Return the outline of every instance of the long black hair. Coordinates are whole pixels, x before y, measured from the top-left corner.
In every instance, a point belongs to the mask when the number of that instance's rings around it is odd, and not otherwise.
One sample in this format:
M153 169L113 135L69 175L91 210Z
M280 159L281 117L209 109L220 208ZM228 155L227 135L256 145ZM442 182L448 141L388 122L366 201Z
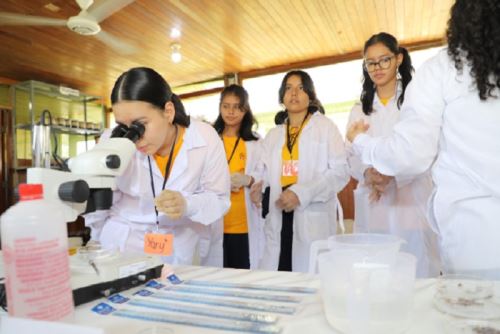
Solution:
M241 86L234 84L225 87L220 96L219 109L219 114L216 120L213 125L218 134L222 135L225 125L224 121L220 112L220 109L224 98L228 95L232 95L236 96L239 100L239 104L240 112L243 112L244 114L239 130L239 136L245 141L249 141L258 140L258 137L254 134L252 129L254 125L257 125L257 121L254 117L249 104L249 99L247 91Z
M304 90L308 96L309 100L308 113L314 113L317 111L325 115L325 111L321 103L317 97L313 81L309 74L307 72L300 70L292 70L287 73L283 79L281 85L279 89L279 103L283 105L283 101L286 90L286 86L288 79L292 76L299 76ZM278 124L283 124L287 116L287 110L278 112L275 116L275 122L278 126Z
M186 113L183 104L177 95L173 94L169 85L163 77L153 69L144 67L132 68L120 75L113 87L111 95L111 103L114 104L121 101L141 101L149 103L154 106L163 111L166 103L170 101L174 104L175 110L175 114L173 124L178 124L187 128L190 123L190 118Z
M408 50L399 46L396 38L390 34L383 32L371 36L365 43L363 50L363 57L366 53L368 48L374 44L381 43L397 56L397 55L402 54L403 58L402 62L398 68L398 71L401 77L402 87L402 92L397 101L397 107L400 108L404 100L405 91L408 84L412 80L413 68ZM363 114L369 115L373 112L373 102L376 91L376 88L367 71L363 63L363 83L362 92L360 98L362 105Z
M474 1L462 0L457 0L451 9L451 15L446 33L448 41L448 54L453 61L456 69L461 73L465 61L470 67L470 75L475 81L479 96L481 100L485 100L490 97L497 98L499 96L493 94L494 90L500 87L500 1L496 0L478 0Z

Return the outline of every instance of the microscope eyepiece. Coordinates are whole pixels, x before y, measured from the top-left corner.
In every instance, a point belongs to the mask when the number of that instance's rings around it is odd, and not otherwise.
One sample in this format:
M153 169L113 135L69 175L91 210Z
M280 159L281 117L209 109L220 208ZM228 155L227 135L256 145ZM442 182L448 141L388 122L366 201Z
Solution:
M120 138L124 136L128 130L128 128L126 125L120 124L113 129L111 134L111 138Z
M135 121L130 125L130 126L127 133L123 136L126 138L130 139L134 143L142 137L145 131L145 128L143 124L139 122Z
M117 125L113 130L111 136L113 138L126 138L130 139L134 143L142 137L145 131L145 128L143 124L137 121L133 121L129 128L126 125L122 124Z

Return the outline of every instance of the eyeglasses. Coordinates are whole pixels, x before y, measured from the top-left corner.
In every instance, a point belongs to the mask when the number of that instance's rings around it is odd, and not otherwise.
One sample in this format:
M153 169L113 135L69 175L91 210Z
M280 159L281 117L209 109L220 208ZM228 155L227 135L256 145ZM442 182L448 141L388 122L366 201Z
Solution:
M373 72L375 71L377 66L381 69L387 69L390 67L392 58L396 57L393 55L389 56L383 57L376 62L372 61L367 61L365 60L363 65L366 71L369 72Z

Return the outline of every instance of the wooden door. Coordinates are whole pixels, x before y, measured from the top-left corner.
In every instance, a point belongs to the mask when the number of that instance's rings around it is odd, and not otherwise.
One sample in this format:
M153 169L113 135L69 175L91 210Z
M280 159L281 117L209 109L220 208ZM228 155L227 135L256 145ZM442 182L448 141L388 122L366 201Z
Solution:
M10 167L8 162L12 160L12 151L11 149L13 142L12 138L13 134L11 123L12 115L12 110L7 107L0 106L0 178L1 187L0 192L0 214L4 212L12 203L12 195L9 169Z

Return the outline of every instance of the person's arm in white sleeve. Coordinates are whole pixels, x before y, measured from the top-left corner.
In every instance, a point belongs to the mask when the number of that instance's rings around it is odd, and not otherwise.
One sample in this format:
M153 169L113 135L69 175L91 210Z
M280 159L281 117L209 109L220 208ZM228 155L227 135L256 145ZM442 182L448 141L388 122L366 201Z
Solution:
M305 209L312 202L327 202L346 186L349 180L349 168L347 163L344 142L337 127L333 122L329 122L328 137L328 166L325 172L317 174L311 182L296 184L292 185L289 189L295 193L298 197L300 202L299 209Z
M414 174L416 175L395 175L394 177L395 183L397 188L401 188L413 182L418 176L418 175Z
M350 175L360 183L364 184L365 180L364 173L370 166L362 163L361 158L353 149L351 141L345 141L347 159L349 166L350 171ZM355 105L352 109L348 119L347 129L355 122L363 118L361 114L362 112L359 105Z
M222 142L217 136L214 131L213 138L209 138L209 151L207 152L206 159L200 182L200 192L187 194L189 193L182 192L186 202L186 211L185 216L192 220L205 225L211 224L221 218L226 213L230 206L230 178L228 166L225 153Z
M270 185L267 179L266 174L268 159L270 159L270 152L272 145L271 140L268 134L263 140L259 140L258 144L258 148L256 150L260 151L256 156L257 160L253 167L249 172L248 176L249 174L254 180L254 184L262 181L262 189L266 189L265 188Z
M402 107L401 120L396 125L391 135L387 137L373 138L365 134L358 135L353 142L353 148L357 154L361 155L363 163L372 165L381 173L388 175L418 175L429 169L437 156L439 137L441 132L442 116L445 106L442 79L444 75L443 71L447 69L439 62L439 58L435 57L421 67L407 88L404 103Z

